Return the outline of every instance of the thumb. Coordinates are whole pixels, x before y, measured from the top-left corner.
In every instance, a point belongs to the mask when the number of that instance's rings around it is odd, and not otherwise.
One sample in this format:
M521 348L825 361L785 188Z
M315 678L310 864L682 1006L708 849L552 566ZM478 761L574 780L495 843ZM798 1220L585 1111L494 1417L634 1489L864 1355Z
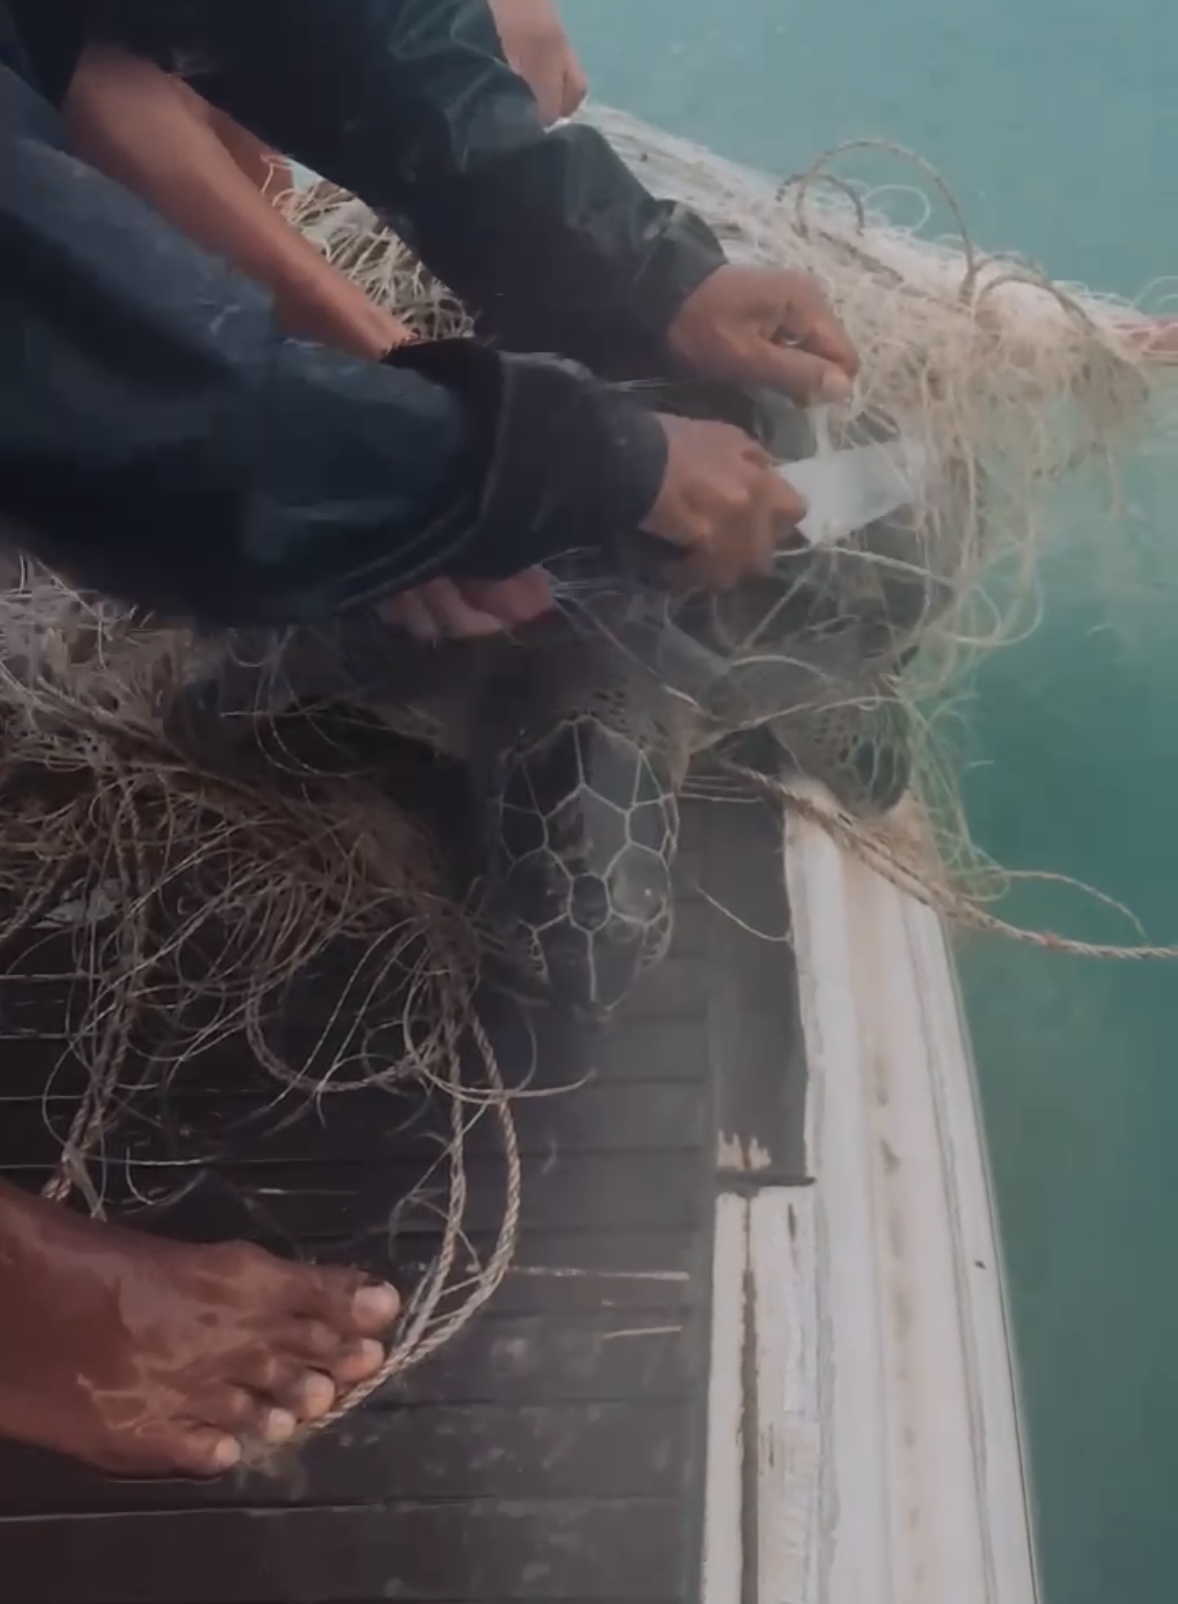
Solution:
M848 400L853 392L852 382L841 368L819 356L795 347L781 346L766 338L759 338L747 348L743 365L749 381L780 390L801 403L830 403Z

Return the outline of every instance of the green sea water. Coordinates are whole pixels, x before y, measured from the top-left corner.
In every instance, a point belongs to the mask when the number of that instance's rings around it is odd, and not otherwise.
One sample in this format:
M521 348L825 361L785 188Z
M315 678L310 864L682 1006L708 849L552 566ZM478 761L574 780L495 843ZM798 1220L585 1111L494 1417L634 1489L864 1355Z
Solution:
M919 150L950 179L982 244L1032 255L1058 276L1129 294L1178 266L1178 14L1152 0L998 0L965 6L961 0L822 0L565 0L564 10L598 95L735 158L785 174L841 139L881 135ZM1047 1604L1174 1604L1178 1581L1178 968L1103 965L972 939L960 955L997 1187L1026 1403ZM1070 497L1065 532L1044 574L1046 615L1032 638L991 658L962 714L968 727L967 801L976 838L1006 865L1068 873L1130 904L1156 938L1178 939L1178 475L1161 465L1129 486L1136 516L1131 533L1097 533L1081 487ZM1047 889L1021 897L1020 915L1097 937L1124 929Z

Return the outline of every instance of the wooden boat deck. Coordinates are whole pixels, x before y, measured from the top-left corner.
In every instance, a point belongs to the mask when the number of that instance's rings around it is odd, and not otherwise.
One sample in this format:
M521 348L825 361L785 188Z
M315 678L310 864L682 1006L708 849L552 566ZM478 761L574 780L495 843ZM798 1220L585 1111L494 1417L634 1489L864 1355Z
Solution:
M0 1604L441 1604L497 1604L504 1599L671 1604L701 1596L716 1198L803 1185L805 1077L776 821L757 805L706 803L687 808L677 937L669 962L644 982L616 1026L598 1039L549 1024L537 1032L537 1087L587 1083L559 1096L524 1099L515 1108L525 1162L522 1236L514 1268L487 1311L450 1346L276 1471L249 1473L219 1484L113 1482L26 1450L0 1446ZM389 1243L389 1217L438 1154L427 1127L380 1091L330 1099L297 1119L259 1082L244 1050L229 1046L197 1084L123 1122L109 1156L111 1178L154 1174L172 1200L134 1210L142 1227L200 1239L247 1235L279 1250L362 1262L395 1279L430 1257L432 1225L411 1218ZM39 1185L54 1154L41 1107L48 1063L25 1043L11 1053L0 1083L0 1172ZM493 1234L502 1198L502 1164L489 1127L470 1164L475 1234ZM487 1016L507 1070L533 1049L518 1016L501 1005ZM762 940L716 909L711 897L776 941Z

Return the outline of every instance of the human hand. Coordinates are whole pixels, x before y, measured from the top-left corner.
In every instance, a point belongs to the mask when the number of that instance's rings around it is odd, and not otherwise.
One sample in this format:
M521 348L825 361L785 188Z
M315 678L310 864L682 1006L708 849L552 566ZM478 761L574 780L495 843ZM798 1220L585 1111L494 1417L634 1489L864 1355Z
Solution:
M547 126L573 114L585 100L588 90L587 80L562 24L553 0L489 0L507 59L514 70L530 87L537 102L542 122Z
M701 377L778 388L803 403L830 402L848 399L859 365L856 351L816 282L805 273L726 264L707 278L683 304L667 335L672 352Z
M548 581L542 570L533 568L504 581L457 581L438 579L389 599L377 609L382 618L401 627L419 641L437 643L444 639L470 639L490 637L527 623L549 611L554 603Z
M726 424L659 415L669 446L666 470L658 498L642 526L644 530L685 549L685 556L667 575L674 588L729 589L750 575L770 573L777 547L805 516L806 503L778 474L768 453L743 431Z
M275 294L275 311L285 332L298 338L311 340L356 357L376 362L398 347L411 343L415 337L401 319L368 298L364 292L324 262L325 271L321 283L299 283L292 291L284 287Z
M1178 359L1178 318L1137 316L1125 318L1115 325L1116 331L1144 360L1171 363Z

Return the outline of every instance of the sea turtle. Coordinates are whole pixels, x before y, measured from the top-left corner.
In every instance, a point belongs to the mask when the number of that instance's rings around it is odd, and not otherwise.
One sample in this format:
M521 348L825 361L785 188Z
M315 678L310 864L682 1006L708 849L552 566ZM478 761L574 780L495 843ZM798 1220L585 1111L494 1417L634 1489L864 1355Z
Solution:
M414 737L466 764L484 821L481 918L517 971L535 990L582 1013L601 1016L622 1001L637 973L658 961L669 944L673 915L671 874L678 841L679 797L693 759L707 752L776 773L784 769L822 780L846 807L860 814L884 812L897 802L910 780L907 725L892 680L922 621L948 599L947 585L932 577L915 515L906 513L872 527L844 547L785 554L774 577L747 583L728 595L671 601L633 576L609 581L597 563L573 556L555 568L566 607L509 639L421 647L368 614L293 629L283 640L240 634L184 693L187 721L229 732L227 715L331 702L362 707L400 734ZM799 410L755 396L721 408L716 398L676 388L677 410L723 411L749 426L783 459L798 459L811 451L810 424Z

